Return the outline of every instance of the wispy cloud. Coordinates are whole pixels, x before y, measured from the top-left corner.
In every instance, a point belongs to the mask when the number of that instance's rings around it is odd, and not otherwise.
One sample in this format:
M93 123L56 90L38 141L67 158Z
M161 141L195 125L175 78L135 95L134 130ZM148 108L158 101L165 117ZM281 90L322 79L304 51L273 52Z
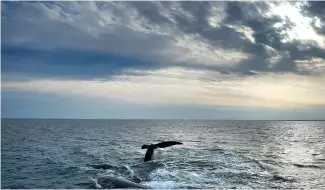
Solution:
M63 94L73 96L85 96L109 100L114 99L140 104L187 105L205 105L226 106L249 107L282 108L299 108L317 106L325 106L324 94L325 96L324 78L317 77L290 75L285 74L279 75L270 74L261 76L241 77L225 77L217 73L190 70L176 69L165 69L167 70L151 71L146 73L146 75L135 76L121 75L110 81L63 80L38 80L26 82L7 82L3 83L3 87L8 90L12 89L48 93Z

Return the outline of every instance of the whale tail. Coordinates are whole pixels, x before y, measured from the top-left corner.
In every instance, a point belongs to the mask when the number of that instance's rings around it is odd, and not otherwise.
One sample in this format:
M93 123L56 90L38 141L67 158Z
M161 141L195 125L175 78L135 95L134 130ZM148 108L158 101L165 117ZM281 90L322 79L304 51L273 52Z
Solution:
M143 144L145 145L142 145L141 149L148 149L150 145L149 145Z
M166 141L164 142L163 142L156 144L155 145L160 148L164 148L170 146L179 144L183 144L183 143L175 141Z
M142 149L147 149L144 161L147 162L145 161L149 161L151 160L155 149L160 148L165 148L170 146L179 144L183 144L183 143L175 141L166 141L164 142L163 142L155 144L148 145L144 144L142 147Z
M183 143L175 141L166 141L159 143L153 145L158 146L155 148L164 148L170 146L179 144L183 144ZM148 149L150 145L145 144L143 145L142 145L141 149Z

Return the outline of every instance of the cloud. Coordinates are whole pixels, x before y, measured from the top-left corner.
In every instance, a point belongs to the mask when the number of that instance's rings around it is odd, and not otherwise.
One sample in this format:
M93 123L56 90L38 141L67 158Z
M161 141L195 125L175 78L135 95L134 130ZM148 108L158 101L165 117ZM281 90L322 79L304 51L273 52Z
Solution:
M301 70L297 69L297 64L296 60L311 60L314 58L324 58L325 53L324 51L324 47L320 47L323 41L313 41L316 40L321 40L321 37L308 40L294 38L288 41L289 38L293 38L289 34L302 30L302 27L306 27L310 30L306 30L308 34L312 33L311 29L308 22L310 20L305 21L304 25L297 27L298 21L294 17L303 17L299 14L299 6L296 4L290 4L286 3L278 4L262 2L254 3L228 2L226 23L243 25L252 29L253 33L254 41L256 44L260 44L261 48L260 49L265 51L259 53L256 49L252 49L260 58L254 58L247 64L247 59L243 63L247 65L260 64L262 66L260 70L289 72L294 72L301 73ZM274 67L269 64L269 60L275 57L280 57ZM282 9L277 8L280 7L291 8L288 13ZM271 48L273 55L267 53L266 48L270 49ZM248 12L252 14L244 14ZM278 10L281 12L274 12ZM257 59L260 61L255 61Z
M2 2L2 75L5 79L2 86L4 90L19 90L93 97L134 102L141 104L180 104L280 108L303 108L313 106L324 106L324 89L322 85L324 81L325 55L324 37L322 30L324 23L321 9L314 3L284 2ZM309 35L302 35L300 30ZM288 12L282 12L285 7Z
M29 78L63 78L86 79L107 79L120 74L126 72L130 69L140 69L147 70L159 68L159 64L153 64L131 57L122 56L118 54L110 53L106 53L95 51L91 51L67 49L56 49L52 50L40 49L31 49L26 47L16 48L18 47L4 46L3 49L2 61L9 64L3 64L2 71L7 75L18 75L29 76Z
M165 67L204 68L224 72L234 72L240 75L250 74L252 70L268 72L303 72L298 69L296 60L313 60L313 58L324 58L324 49L318 47L316 43L309 43L296 40L292 42L283 42L289 32L295 25L288 16L284 18L278 15L269 13L273 7L279 4L263 2L130 2L31 2L4 2L2 8L2 29L3 56L8 57L6 48L50 50L45 54L53 53L52 58L60 48L63 51L98 52L136 58L142 62L149 62L153 65L149 69ZM78 70L80 60L69 57L75 66L75 70ZM108 55L106 63L107 68L111 68ZM7 60L4 65L13 64ZM130 63L131 68L136 67ZM36 60L37 55L33 54ZM45 60L43 64L48 64ZM310 68L308 73L312 72ZM96 75L95 71L92 75Z
M306 2L302 7L302 13L306 16L313 18L312 26L314 27L315 31L322 35L325 35L325 3L321 1L310 1Z
M151 27L139 18L142 15L134 11L126 11L122 16L119 11L127 9L127 5L110 2L104 3L86 2L66 2L57 4L49 3L51 4L21 2L4 3L3 35L3 39L2 43L5 68L9 68L16 64L16 68L27 68L25 72L33 71L25 66L33 63L28 60L32 57L36 60L42 60L42 65L49 64L48 68L54 67L53 61L60 59L65 62L69 61L68 67L74 65L74 69L65 70L65 76L71 71L71 77L75 77L74 73L86 66L85 61L92 62L97 61L89 58L95 56L89 56L85 59L83 54L97 54L102 58L101 63L106 65L94 71L100 71L92 73L92 64L88 64L90 75L102 75L101 71L112 67L110 57L111 54L116 54L127 57L131 57L142 62L152 62L150 68L155 68L176 66L191 67L204 67L219 68L219 66L232 65L239 61L248 58L244 53L212 46L201 41L194 36L188 35L184 35L171 27L162 28L158 27ZM12 50L16 49L20 51L20 56L14 58L15 63L10 59ZM135 64L129 64L130 68L137 67ZM45 72L40 70L43 74L47 74L49 69ZM105 71L110 74L110 69ZM53 72L48 72L51 77ZM60 78L60 72L56 72ZM68 56L71 51L73 55ZM103 60L105 56L108 60ZM79 52L80 56L75 55ZM85 72L81 71L80 75ZM109 54L106 56L102 54Z
M76 96L84 96L103 99L112 99L141 104L176 105L203 105L226 106L249 107L284 108L298 108L324 106L325 102L323 97L325 94L325 89L323 85L325 79L320 77L312 77L287 74L277 75L271 74L263 76L237 77L226 76L211 71L210 74L204 71L177 69L170 69L155 71L149 71L144 75L135 76L121 75L113 80L108 81L66 80L38 80L26 82L4 82L2 85L4 90L18 90L71 95Z

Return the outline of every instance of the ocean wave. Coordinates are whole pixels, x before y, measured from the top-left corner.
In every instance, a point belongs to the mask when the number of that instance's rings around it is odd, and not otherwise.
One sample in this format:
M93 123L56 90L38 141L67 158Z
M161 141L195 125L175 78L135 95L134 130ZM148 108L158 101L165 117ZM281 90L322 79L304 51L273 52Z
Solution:
M90 177L91 178L89 178L92 183L90 184L95 188L102 188L102 186L98 183L98 179Z
M312 168L319 169L323 169L323 167L318 165L306 164L292 164L295 166L301 168Z
M118 166L110 164L96 164L92 165L88 164L87 166L91 167L95 169L101 169L105 170L110 169L117 169L118 167Z
M181 185L174 181L151 181L147 182L143 183L143 184L153 188L154 189L171 189L180 188L181 186Z
M287 177L278 175L272 175L274 176L270 179L275 181L290 182L294 182L295 180L295 179L291 177Z

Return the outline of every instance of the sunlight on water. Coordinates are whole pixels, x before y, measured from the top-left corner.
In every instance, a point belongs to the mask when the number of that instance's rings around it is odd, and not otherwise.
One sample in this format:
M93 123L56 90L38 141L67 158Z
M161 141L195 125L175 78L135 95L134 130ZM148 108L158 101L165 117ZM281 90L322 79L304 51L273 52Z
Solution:
M324 170L325 166L325 122L313 121L241 121L157 120L13 120L5 119L2 125L2 171L1 182L3 188L99 188L98 179L107 176L114 176L157 188L255 188L261 189L278 188L325 188ZM143 159L146 150L140 149L143 144L160 142L166 140L177 140L184 144L156 150L152 161L144 163Z

